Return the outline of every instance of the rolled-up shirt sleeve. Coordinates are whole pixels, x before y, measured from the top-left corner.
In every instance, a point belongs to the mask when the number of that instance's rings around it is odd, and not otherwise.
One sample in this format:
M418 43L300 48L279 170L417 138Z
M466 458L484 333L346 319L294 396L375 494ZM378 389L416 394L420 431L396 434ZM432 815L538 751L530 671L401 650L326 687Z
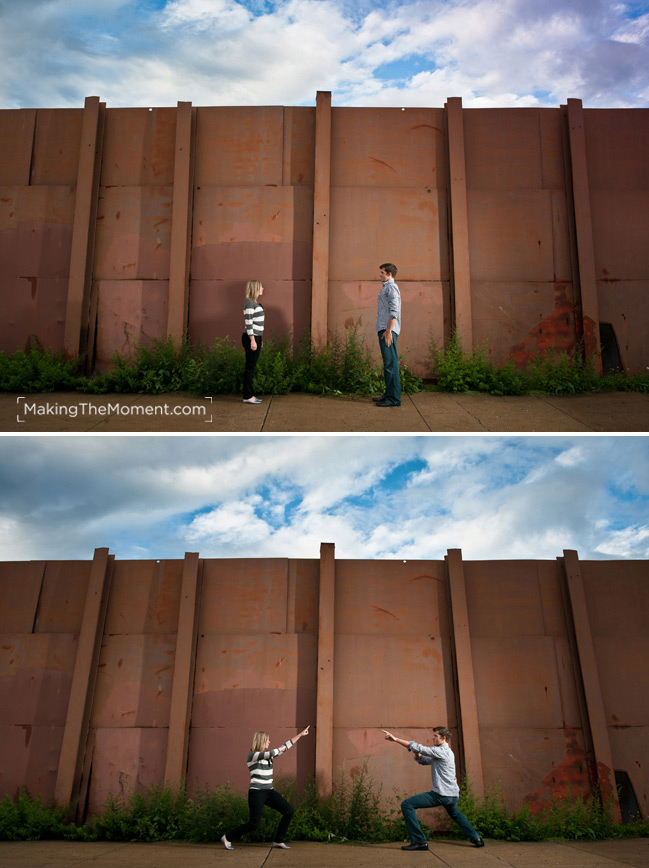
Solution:
M428 746L411 741L409 744L409 750L413 752L419 753L427 757L445 758L446 754L446 750L442 747Z
M399 322L400 318L401 302L400 296L394 287L390 287L388 295L388 303L389 317Z
M410 751L421 754L421 759L426 761L420 764L429 765L431 769L432 788L441 795L455 797L459 796L459 788L457 782L455 770L455 761L453 753L447 743L439 746L429 746L410 741L409 746Z

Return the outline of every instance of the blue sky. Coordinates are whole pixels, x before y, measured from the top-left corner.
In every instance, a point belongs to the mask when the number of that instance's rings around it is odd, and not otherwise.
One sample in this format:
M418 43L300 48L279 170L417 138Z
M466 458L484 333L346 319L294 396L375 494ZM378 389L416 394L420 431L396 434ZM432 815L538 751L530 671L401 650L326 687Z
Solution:
M97 95L109 106L166 106L189 100L196 105L313 105L317 90L332 90L334 105L441 106L449 96L461 96L467 107L559 105L571 97L581 98L587 107L649 106L649 3L608 0L415 0L284 0L91 0L7 0L0 5L0 54L3 58L0 108L81 106L86 96Z
M198 551L204 557L261 557L318 558L321 542L334 542L338 558L440 559L449 548L461 548L466 559L556 558L566 549L576 549L583 559L649 558L649 438L630 436L527 436L317 436L119 437L84 436L0 437L0 560L90 559L95 548L107 546L119 558L182 558L185 551Z

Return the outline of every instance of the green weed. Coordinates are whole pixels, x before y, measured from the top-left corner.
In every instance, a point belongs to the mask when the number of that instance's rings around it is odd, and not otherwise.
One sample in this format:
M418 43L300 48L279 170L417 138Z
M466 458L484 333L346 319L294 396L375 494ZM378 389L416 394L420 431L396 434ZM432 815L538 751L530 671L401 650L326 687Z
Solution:
M438 389L451 392L464 392L473 391L499 395L518 395L536 393L559 395L568 395L619 390L649 393L649 374L631 375L620 373L603 376L596 373L593 357L584 357L580 347L576 348L574 355L546 353L535 356L525 369L518 369L511 359L501 366L494 365L486 345L478 345L469 353L463 350L458 335L455 331L446 346L441 349L431 340L430 355L430 373Z
M43 392L47 393L63 390L75 390L82 379L78 372L84 357L80 357L70 360L65 360L62 354L57 354L48 349L44 349L38 340L31 338L29 350L18 350L11 355L0 351L0 391L30 394Z
M587 798L568 792L552 795L535 813L527 803L515 810L508 809L499 786L489 787L483 799L477 800L474 796L469 782L465 779L458 804L460 809L484 837L513 841L535 841L552 839L575 840L599 840L607 838L649 837L649 820L640 820L634 823L622 824L615 822L611 804L604 803L596 792Z
M169 337L137 345L131 357L114 354L110 371L91 377L85 377L76 373L81 360L66 362L35 342L29 352L18 351L12 355L0 354L0 390L29 393L42 391L73 390L97 394L114 393L139 393L154 394L180 392L201 395L233 394L241 391L245 360L243 350L229 338L216 339L212 345L185 340L179 345ZM306 331L295 349L289 334L273 334L265 340L255 374L254 390L259 394L286 394L297 391L319 394L372 395L383 389L382 369L373 359L370 351L355 327L342 334L334 333L325 347L317 349ZM421 390L421 382L401 359L400 371L403 391L407 394Z
M383 842L402 838L405 832L405 825L396 820L393 812L388 812L383 803L381 786L376 789L365 764L349 778L341 775L334 785L332 794L322 805L325 822L330 840L336 839L343 840L373 842Z
M463 351L458 335L455 331L445 348L439 348L433 340L431 347L431 371L433 379L442 391L458 392L475 391L500 395L520 395L525 391L525 378L515 367L511 361L500 368L496 368L490 358L486 346L482 345L475 347L470 354Z
M12 799L7 795L0 803L0 840L66 839L70 840L149 841L179 840L210 844L248 818L247 798L226 785L211 789L197 786L190 795L184 788L152 787L124 798L109 797L101 814L80 825L68 821L69 811L31 796L24 789ZM292 840L384 842L405 840L406 832L400 809L401 796L386 800L363 766L350 777L339 776L329 796L321 798L311 777L300 790L293 779L279 778L276 787L296 808L289 832ZM553 796L535 814L527 804L515 810L508 809L498 787L490 788L482 799L475 798L469 783L464 781L458 806L483 837L513 841L536 841L549 839L592 840L606 838L649 837L649 820L643 819L631 824L615 824L610 808L595 795L587 799L567 793ZM272 841L278 820L278 813L264 808L261 825L247 840ZM440 834L424 827L430 838ZM458 836L454 828L449 834Z
M465 777L458 804L459 808L483 837L513 841L538 841L547 837L542 823L538 818L533 816L529 805L524 805L514 811L508 809L498 788L488 788L486 794L481 800L476 800L469 782Z
M40 796L32 797L24 787L12 800L7 794L0 803L0 841L26 841L48 839L85 839L85 832L73 824L67 822L67 810L56 806L51 802L44 803Z
M138 393L153 394L180 392L198 395L236 394L241 391L245 360L243 350L229 338L217 338L212 345L184 340L178 345L170 337L137 345L129 358L115 353L110 370L95 376L86 376L79 372L84 358L65 360L63 356L44 349L34 338L28 350L8 354L0 352L0 391L28 394L67 390L89 393ZM565 395L610 391L636 391L649 395L649 374L630 375L620 372L605 376L596 375L593 359L584 359L578 350L574 356L547 354L539 355L522 371L511 361L496 367L485 344L464 352L456 332L443 349L431 343L429 373L438 390L453 392L473 391L497 395L519 395L533 393ZM328 344L321 348L315 346L307 330L295 347L288 333L268 336L259 358L254 387L258 394L286 394L297 391L314 394L368 396L383 391L382 367L363 340L357 326L330 334ZM423 380L413 374L404 358L400 356L401 387L404 394L413 394L422 390Z

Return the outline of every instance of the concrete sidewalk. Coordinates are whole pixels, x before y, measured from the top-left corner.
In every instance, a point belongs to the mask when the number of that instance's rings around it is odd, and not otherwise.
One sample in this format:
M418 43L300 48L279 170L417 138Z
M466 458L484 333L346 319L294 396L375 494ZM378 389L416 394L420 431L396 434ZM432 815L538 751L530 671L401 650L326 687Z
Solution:
M399 844L364 845L293 842L289 851L281 851L262 844L239 846L230 853L221 847L180 843L116 843L20 842L0 843L0 868L109 868L237 868L349 868L409 868L413 865L450 868L545 868L649 868L649 838L597 842L559 842L521 843L487 841L485 848L477 849L464 841L442 840L431 842L429 852L402 853Z
M0 392L0 431L23 433L168 433L193 432L197 433L372 432L450 432L454 433L469 432L649 432L649 395L619 392L576 396L522 396L500 397L480 394L425 392L405 397L400 408L377 408L369 398L323 397L298 393L268 397L258 406L243 404L240 397L231 395L203 398L184 394L148 395L139 394L89 395L67 392L24 396Z

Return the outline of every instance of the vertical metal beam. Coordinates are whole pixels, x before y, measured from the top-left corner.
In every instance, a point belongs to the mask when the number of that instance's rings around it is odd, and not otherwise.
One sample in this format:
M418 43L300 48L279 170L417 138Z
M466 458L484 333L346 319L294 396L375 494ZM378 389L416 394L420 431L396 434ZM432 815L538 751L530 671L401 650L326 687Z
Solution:
M463 744L466 770L472 789L477 796L484 795L483 765L482 765L477 706L466 593L466 588L461 549L447 550L446 560L447 564L452 613L454 642L458 681L458 690L460 713L460 731Z
M180 343L187 327L189 294L189 280L191 249L193 188L195 113L190 102L178 102L177 106L171 236L170 243L170 269L169 276L167 334L176 342Z
M293 186L291 181L292 142L293 107L283 107L282 130L283 128L282 155L282 186Z
M578 278L581 300L581 322L584 350L587 356L595 356L597 370L601 371L601 350L599 330L599 315L595 266L595 260L585 135L582 101L578 99L567 99L567 111L571 168L578 265L579 273Z
M326 345L328 337L328 299L329 265L330 197L331 163L331 92L318 91L317 95L316 108L315 143L314 204L313 229L311 329L312 340L318 348Z
M80 146L76 190L64 335L64 354L71 358L87 350L92 272L103 138L103 110L106 106L100 103L99 97L87 97L85 101Z
M335 578L335 544L322 542L320 552L318 636L316 720L316 756L315 761L316 783L319 794L325 795L331 792L333 780L333 717L334 685L334 600Z
M464 349L470 352L473 347L472 314L467 196L463 114L462 101L460 97L449 98L445 104L447 124L449 163L449 179L451 246L451 286L454 300L455 320L455 328Z
M108 554L108 548L99 548L95 550L91 568L78 644L54 795L54 801L61 806L68 806L78 794L90 724L91 711L109 595L111 574L114 556Z
M16 120L14 130L15 136L10 136L9 141L3 136L2 147L2 185L30 186L32 175L32 167L34 156L37 109L15 109L4 112L5 116L14 117ZM13 112L10 116L8 111Z
M581 570L577 552L572 550L564 550L563 559L578 652L579 663L586 702L589 726L595 755L596 777L604 803L611 802L615 817L619 823L621 819L618 795L615 780L614 769L601 689Z
M185 553L178 622L171 701L164 780L176 788L183 783L186 773L194 679L196 649L200 602L200 574L198 553Z

